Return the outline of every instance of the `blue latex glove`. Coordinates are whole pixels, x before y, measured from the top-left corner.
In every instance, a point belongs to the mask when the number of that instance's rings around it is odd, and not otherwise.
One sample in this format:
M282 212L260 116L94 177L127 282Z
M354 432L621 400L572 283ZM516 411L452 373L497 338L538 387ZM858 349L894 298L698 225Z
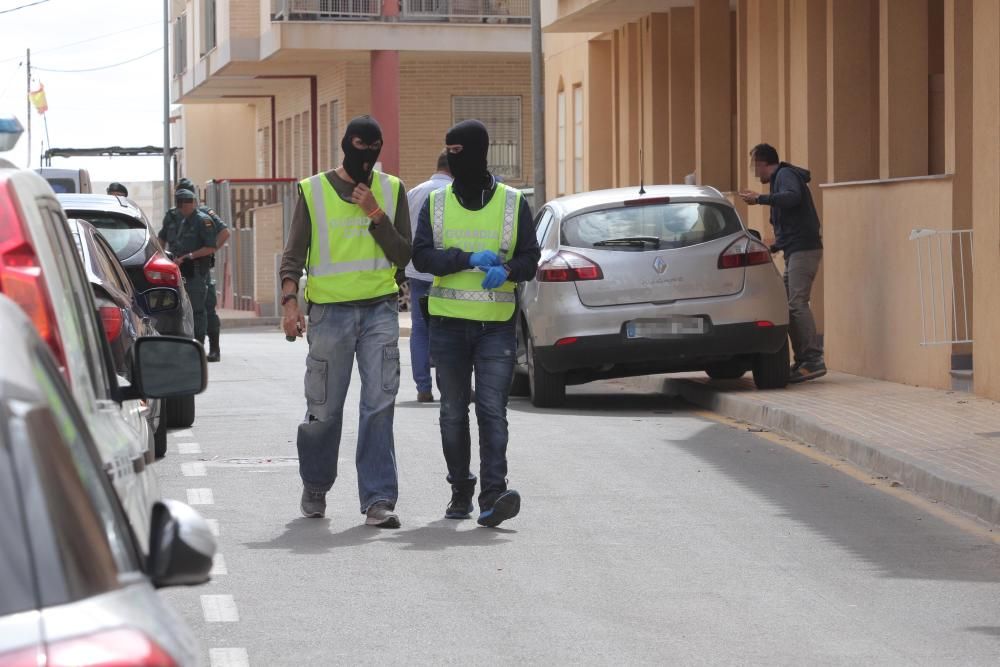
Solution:
M490 267L500 265L499 257L492 251L488 250L484 250L473 253L469 260L469 264L470 268L479 267Z
M495 289L501 286L506 280L508 275L506 269L502 266L494 266L489 268L483 267L479 268L486 271L486 275L482 283L482 287L485 289Z

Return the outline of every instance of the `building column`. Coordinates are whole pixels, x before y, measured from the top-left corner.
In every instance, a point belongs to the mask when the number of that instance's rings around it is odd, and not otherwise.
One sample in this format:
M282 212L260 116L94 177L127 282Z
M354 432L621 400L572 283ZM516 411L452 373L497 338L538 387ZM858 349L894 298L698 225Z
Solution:
M787 86L781 83L782 70L779 66L779 0L747 0L745 4L746 12L746 150L738 157L746 167L748 189L756 191L767 191L767 186L760 183L749 168L749 148L760 143L768 143L775 146L783 160L786 148L781 138L782 114L781 93ZM773 242L774 233L769 221L769 207L749 206L746 212L747 223L752 228L759 230L769 244Z
M826 9L823 3L812 0L790 0L788 25L784 28L788 42L787 58L789 65L788 73L787 140L784 152L788 161L809 168L813 174L810 188L819 216L823 221L823 191L819 185L827 181L827 176L826 75ZM823 269L822 265L813 287L812 307L816 317L818 331L823 334L825 325Z
M381 125L383 137L383 147L380 156L383 171L398 176L400 167L400 74L400 59L398 51L370 51L371 114ZM399 2L382 2L382 15L386 17L394 17L399 15Z
M640 101L641 90L639 73L640 61L640 32L638 23L628 23L618 30L617 49L617 66L615 74L618 81L618 126L617 149L618 175L616 186L623 187L633 185L638 186L640 178L639 161L639 147L641 142Z
M586 138L584 155L585 167L585 187L589 190L609 188L613 186L613 157L612 144L609 140L609 131L613 126L613 116L612 40L606 39L594 39L588 43L588 63L587 88L584 93L587 109L584 118ZM547 145L547 151L552 154L554 149Z
M877 6L870 0L827 0L827 104L828 180L834 182L877 179L879 174L878 145L878 117L876 105L878 71L877 48Z
M927 54L928 44L928 0L879 0L879 171L881 179L927 175L929 155L928 115L929 71Z
M732 115L730 13L729 0L696 0L694 12L695 70L695 119L696 167L698 182L725 191L731 190L731 131Z
M696 171L694 80L694 10L690 8L673 8L669 14L668 66L669 74L668 87L669 91L668 102L669 113L668 128L670 150L669 163L669 183L683 183L686 175Z
M642 44L643 96L643 126L644 178L646 183L669 183L669 159L670 155L669 132L669 73L667 68L669 43L669 14L655 12L643 20Z
M1000 292L995 288L1000 282L1000 166L1000 56L1000 3L995 0L973 0L973 94L972 114L975 121L972 127L973 155L972 203L974 238L975 283L980 289L974 289L974 308L976 315L973 325L975 354L974 387L976 394L1000 401L1000 348L995 344L1000 337Z

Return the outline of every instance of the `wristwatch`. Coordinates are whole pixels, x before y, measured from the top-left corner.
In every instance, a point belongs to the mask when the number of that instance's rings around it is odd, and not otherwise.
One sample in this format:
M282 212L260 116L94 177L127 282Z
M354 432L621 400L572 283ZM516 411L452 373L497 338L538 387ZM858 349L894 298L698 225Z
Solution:
M290 293L282 296L281 299L281 305L284 306L288 301L293 300L297 300L297 293Z

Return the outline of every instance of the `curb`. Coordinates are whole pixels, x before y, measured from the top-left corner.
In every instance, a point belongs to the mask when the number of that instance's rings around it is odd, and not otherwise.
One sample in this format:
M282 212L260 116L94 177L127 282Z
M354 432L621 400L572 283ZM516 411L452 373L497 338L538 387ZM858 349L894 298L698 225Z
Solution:
M978 485L957 472L840 430L834 426L821 423L807 412L781 408L775 405L741 399L738 395L715 389L700 381L653 378L634 378L640 386L682 398L700 407L733 419L741 420L814 446L821 451L843 458L867 472L899 482L906 488L930 499L939 501L991 524L1000 524L1000 489Z

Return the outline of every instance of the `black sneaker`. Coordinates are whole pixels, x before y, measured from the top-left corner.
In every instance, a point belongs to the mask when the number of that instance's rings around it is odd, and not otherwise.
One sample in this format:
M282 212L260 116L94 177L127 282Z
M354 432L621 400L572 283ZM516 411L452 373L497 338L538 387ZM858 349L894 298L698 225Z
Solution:
M324 518L326 506L325 493L313 491L304 488L302 494L300 505L301 512L305 518Z
M789 377L795 377L798 373L798 372L801 367L803 362L797 361L789 368Z
M520 505L520 496L517 491L511 490L507 490L499 495L491 508L481 511L477 524L488 527L495 527L504 521L514 517L519 513Z
M789 378L789 383L799 383L825 376L828 372L824 362L818 361L816 362L803 362Z
M401 524L399 517L394 511L394 509L388 501L378 501L369 507L366 513L366 525L383 528L399 528Z
M458 520L470 518L474 508L473 505L472 493L453 487L453 491L451 500L445 512L445 518Z

